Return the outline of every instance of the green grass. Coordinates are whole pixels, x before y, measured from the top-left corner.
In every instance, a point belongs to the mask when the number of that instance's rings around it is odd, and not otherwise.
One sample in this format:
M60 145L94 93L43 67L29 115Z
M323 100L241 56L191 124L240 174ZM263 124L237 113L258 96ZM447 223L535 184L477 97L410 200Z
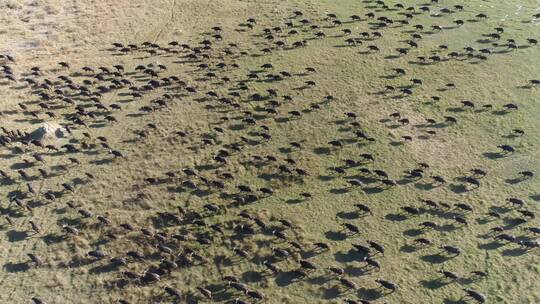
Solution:
M514 16L517 1L494 2L468 1L465 11L442 17L416 16L411 23L450 25L457 17L466 20L481 12L488 13L490 19L431 34L424 34L419 48L400 58L388 59L410 34L402 33L412 25L384 30L384 37L357 47L342 47L345 37L338 37L341 28L323 28L327 38L310 40L305 48L273 52L269 55L224 60L238 63L241 68L217 73L241 81L248 72L270 61L274 66L273 73L284 70L301 74L308 65L319 72L274 83L250 82L250 95L273 87L281 95L292 95L295 101L281 105L275 118L269 115L257 124L269 126L272 140L258 145L245 145L244 149L228 158L228 164L216 169L203 169L219 149L239 140L240 136L256 139L250 131L260 131L260 127L228 128L238 123L239 111L225 113L225 108L209 110L204 106L217 104L211 98L201 103L195 99L211 89L224 96L230 86L195 81L203 74L191 65L175 64L176 57L149 58L121 57L131 65L158 61L170 67L166 74L177 75L199 89L196 96L183 96L164 110L140 117L126 117L158 94L126 103L123 111L114 114L120 122L101 128L90 129L92 136L107 135L112 146L129 156L106 165L96 165L91 161L105 158L105 150L96 155L79 155L84 164L61 176L47 179L43 189L58 189L60 184L91 171L97 178L51 204L36 208L33 215L13 207L5 212L20 212L16 227L3 226L6 236L15 231L26 231L29 218L37 219L45 229L42 235L15 242L3 241L3 264L26 262L25 253L33 251L46 258L45 266L6 274L2 285L15 292L1 296L25 304L30 295L38 294L52 303L106 303L123 296L138 304L164 299L163 285L173 286L187 293L196 294L196 286L217 287L223 275L235 275L267 296L266 303L342 303L344 298L378 298L374 303L461 303L462 288L472 288L487 295L489 303L540 303L538 249L522 254L515 243L485 250L492 240L485 237L492 227L505 224L501 221L482 222L490 208L503 205L506 197L524 198L528 210L538 212L538 179L513 184L506 181L524 170L536 170L539 166L535 147L539 140L536 131L540 126L535 110L538 89L518 88L539 75L538 47L523 48L506 54L492 54L487 61L478 62L451 60L429 65L414 65L408 62L418 56L430 56L439 44L447 44L450 50L462 52L463 46L488 47L474 42L497 26L505 26L504 39L512 37L522 46L526 38L538 36L537 23L521 23L534 13L534 1L518 1L524 8ZM165 172L199 166L199 173L208 178L215 178L217 172L232 172L236 178L226 183L225 193L236 193L235 185L246 184L253 188L272 187L276 194L239 208L229 206L223 213L204 219L209 223L224 223L225 237L214 236L214 245L187 244L212 261L208 264L177 270L157 284L120 288L114 285L121 276L118 271L94 273L95 267L106 265L106 260L84 265L72 263L101 244L105 231L112 230L124 236L102 246L115 257L129 250L139 250L149 254L157 250L139 233L126 233L117 228L97 227L95 219L80 219L80 214L63 206L71 200L96 214L104 214L115 224L130 222L137 226L151 227L158 212L176 212L178 205L199 211L208 202L227 207L232 202L213 190L204 196L193 193L167 191L175 184L145 185L144 177L163 177ZM330 251L314 255L298 255L277 264L285 272L298 268L295 258L308 258L320 268L305 279L290 283L286 275L270 276L259 263L271 253L271 247L290 247L262 234L239 241L231 239L233 222L242 220L237 214L244 209L268 222L283 218L291 220L296 228L286 234L309 247L312 242L324 241L331 245ZM430 163L429 173L444 176L449 185L430 189L424 188L421 181L408 183L376 193L347 189L345 178L332 173L331 167L342 166L345 159L358 159L361 153L373 153L376 162L365 164L368 168L385 170L392 179L402 180L404 171L416 168L417 161ZM258 24L253 32L238 33L226 28L227 38L259 55L264 39L253 36L263 28L276 26L295 9L304 10L306 17L322 25L329 24L322 19L327 12L335 12L342 21L352 14L364 15L368 4L357 1L320 1L313 3L287 1L275 5L280 14L263 11L257 13ZM408 205L420 206L420 198L450 203L466 202L475 208L467 217L469 226L449 229L453 220L428 213L401 218L400 207ZM262 179L261 175L278 173L277 165L271 164L257 168L249 163L255 155L270 155L278 156L281 165L288 156L310 174L301 180ZM365 243L369 238L386 246L386 255L375 257L383 264L380 272L362 273L363 262L354 260L351 243ZM433 239L436 245L416 250L410 249L420 222L432 220L446 226L449 231L424 231L421 236ZM330 266L344 267L350 280L358 284L359 292L337 293L337 280L331 280L323 269ZM408 98L392 99L393 94L375 94L387 85L410 85L409 78L420 78L424 83ZM485 169L488 173L478 189L460 192L456 178L467 174L474 167ZM357 142L344 112L355 111L362 128L377 141L368 145ZM425 134L426 128L415 127L431 117L440 123L447 114L456 117L458 124L436 129L434 135ZM444 262L436 256L442 243L462 247L464 254ZM400 285L400 291L380 297L374 280L379 278L395 281ZM335 95L335 101L304 113L300 118L284 120L289 111L310 109L310 103L320 102L327 94ZM472 100L478 107L492 103L494 110L450 112L462 100ZM374 216L344 219L359 201L372 207ZM397 110L412 121L409 125L392 129L393 122L380 122ZM496 152L499 144L511 144L517 152L504 158L489 159L483 154ZM241 261L230 263L233 247L242 247L255 257L255 262ZM159 127L145 139L133 142L132 130L141 129L150 121ZM353 223L363 230L358 236L341 239L340 223ZM464 277L457 282L440 284L438 270L455 271ZM81 235L53 241L62 236L61 225L73 222L81 231ZM162 228L169 236L185 229L206 235L211 229L188 226ZM160 261L157 257L151 261L129 264L129 269L140 273ZM342 25L353 30L353 36L368 29L368 20ZM242 110L258 111L266 102L242 100ZM471 270L488 270L489 278L475 281L467 280ZM519 111L496 115L502 105L511 102L519 104ZM393 79L383 79L396 67L406 68L408 75ZM312 37L312 31L301 31L298 37L282 39L288 43ZM4 158L0 166L7 167L30 156ZM525 130L526 135L519 138L505 138L514 127ZM381 47L381 53L361 54L369 43ZM330 149L328 142L338 139L348 142L342 149ZM200 139L203 134L212 135L216 145L203 146ZM307 80L314 80L318 86L305 90L296 90ZM47 165L66 162L65 157L49 156ZM403 135L413 135L414 141L393 146ZM25 185L14 184L0 188L6 194ZM304 148L285 152L293 141L300 142ZM179 139L173 133L179 130L189 131L190 137ZM440 92L436 91L451 81L457 89ZM312 199L294 203L306 191L313 195ZM104 99L108 105L120 97L108 93ZM217 299L233 299L237 296L216 292ZM515 227L507 233L523 236L525 231ZM441 101L435 104L428 101L431 95L441 96ZM358 169L348 169L346 177L356 177ZM439 7L449 7L462 2L445 1ZM212 130L216 125L227 130L223 135ZM503 217L516 217L520 214L513 209ZM377 14L397 18L395 11ZM538 220L534 219L523 226L538 226ZM221 116L229 117L229 122L222 123ZM76 137L83 140L79 130Z

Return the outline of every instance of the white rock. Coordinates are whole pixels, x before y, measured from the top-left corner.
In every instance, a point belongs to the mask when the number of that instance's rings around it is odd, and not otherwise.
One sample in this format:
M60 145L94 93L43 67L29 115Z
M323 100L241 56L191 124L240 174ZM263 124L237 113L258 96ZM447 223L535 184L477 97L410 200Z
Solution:
M63 138L65 137L67 133L66 129L57 123L53 122L49 122L45 123L40 127L31 133L30 135L32 139L40 140L45 139Z

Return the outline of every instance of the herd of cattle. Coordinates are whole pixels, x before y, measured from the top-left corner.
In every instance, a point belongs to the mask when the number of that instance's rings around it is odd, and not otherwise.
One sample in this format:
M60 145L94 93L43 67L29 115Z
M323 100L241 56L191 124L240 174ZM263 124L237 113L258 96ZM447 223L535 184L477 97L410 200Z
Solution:
M61 231L63 241L100 235L96 248L88 251L83 259L72 261L69 265L97 266L98 272L116 272L115 288L127 296L116 303L153 303L162 301L247 303L280 301L266 296L262 286L245 283L241 277L226 274L220 281L190 286L178 283L174 275L196 267L207 267L205 271L224 271L232 265L245 264L261 276L278 278L285 294L287 282L307 281L320 274L335 292L331 298L352 304L384 301L387 294L401 292L400 283L391 277L378 277L387 256L400 257L361 224L365 218L382 216L378 206L369 202L369 194L390 191L420 181L429 188L449 187L450 179L459 181L462 192L476 191L490 173L487 168L475 168L459 177L444 176L428 163L420 162L399 177L375 166L380 159L369 148L373 143L388 140L365 127L360 105L335 118L343 120L347 127L342 137L328 141L320 157L328 157L352 146L356 152L327 170L328 177L346 184L344 192L358 191L367 195L365 201L342 207L342 211L353 213L356 220L341 220L338 240L303 241L296 233L299 227L290 219L258 214L252 207L290 187L304 187L312 175L298 155L309 152L308 141L293 141L279 152L271 148L276 138L286 139L288 135L275 121L294 126L308 116L325 115L326 109L340 103L340 97L323 93L307 102L300 95L325 85L313 80L314 76L325 72L326 66L307 66L278 71L277 64L268 62L243 74L242 58L262 58L282 52L317 52L321 40L337 41L366 55L379 57L383 47L377 41L397 30L405 30L411 37L396 48L391 58L410 56L411 50L421 47L424 36L442 33L464 26L479 26L490 17L483 13L473 14L471 21L455 17L467 11L467 6L444 7L436 1L420 6L386 5L384 1L364 1L368 7L364 13L341 19L333 13L309 18L297 10L283 23L264 28L254 17L239 25L235 33L248 37L249 46L227 40L228 30L216 25L199 41L191 43L170 42L166 45L150 42L135 44L114 43L112 51L116 57L166 62L168 58L182 59L179 63L76 67L68 62L59 62L57 67L36 67L23 71L16 71L17 59L7 54L0 56L3 90L25 90L31 98L20 101L14 109L0 109L1 126L0 137L3 158L0 179L3 196L1 210L7 229L28 230L27 243L53 231ZM81 203L76 193L92 190L100 176L92 168L102 165L122 167L136 159L129 151L159 135L161 113L184 107L185 100L192 100L221 119L206 132L176 130L166 135L175 138L168 145L195 145L197 153L212 155L196 167L172 168L158 175L143 177L143 186L217 198L198 206L185 206L176 202L169 210L151 209L146 226L137 222L117 222L112 215L94 211L91 202ZM444 197L425 199L399 207L398 218L428 217L418 226L421 232L412 239L412 251L431 250L434 258L444 261L462 258L465 249L437 239L438 233L478 224L478 219L492 225L488 238L528 254L537 254L540 245L536 238L540 231L532 204L516 195L486 214L468 202L449 203ZM490 60L490 56L508 56L538 44L534 36L519 42L507 36L502 26L477 38L487 40L488 47L440 45L433 56L411 58L408 66L393 66L386 86L380 88L378 95L399 100L411 99L425 83L414 75L416 65L433 65L454 60L476 63ZM35 138L28 128L10 128L7 124L14 116L27 125L50 121L60 122L65 138ZM362 282L329 254L336 242L356 239L363 236L350 244L351 259L363 265ZM461 123L459 114L440 113L442 118L431 117L418 127L427 138ZM485 104L463 99L460 111L474 110L481 116L495 112L511 115L520 109L518 103ZM142 118L156 120L129 132L133 140L121 142L95 133L118 128L122 121ZM448 282L490 280L490 269L470 269L469 275L442 269L440 280ZM78 221L51 229L49 206L64 206ZM384 128L407 128L412 119L399 112L392 112L382 124ZM132 286L152 287L161 292L149 299L128 300ZM488 302L488 296L481 290L464 285L461 301ZM520 150L511 144L495 143L493 156L501 161ZM26 252L29 267L53 267L39 251ZM266 172L251 183L241 183L242 177L234 169L239 163L249 172ZM510 173L518 184L536 178L533 169ZM450 82L430 97L435 106L447 92L460 89ZM294 201L305 203L313 199L312 189L306 187ZM174 73L178 65L194 69L190 79ZM508 131L511 137L525 138L528 131L516 126ZM415 135L404 135L391 145L400 146L417 139ZM518 80L531 90L540 84L538 79ZM34 304L51 303L42 295L29 295ZM323 267L309 259L321 255L332 267ZM302 84L294 90L281 89L285 83L297 84ZM227 253L219 256L208 248L214 245ZM421 17L438 23L420 24L414 21ZM124 240L131 240L134 248L124 249ZM357 32L350 27L364 27L365 31ZM400 225L388 220L386 225ZM267 153L250 153L267 149ZM243 159L248 153L253 159Z

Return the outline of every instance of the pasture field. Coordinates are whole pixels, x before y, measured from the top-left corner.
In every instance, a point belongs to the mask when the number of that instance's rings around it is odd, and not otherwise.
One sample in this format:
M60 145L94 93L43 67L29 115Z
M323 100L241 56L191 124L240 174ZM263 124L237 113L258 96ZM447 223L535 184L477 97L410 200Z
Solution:
M539 171L540 116L537 112L540 88L539 3L532 0L485 1L351 0L102 1L0 0L0 202L0 303L121 303L361 303L434 303L453 304L484 303L540 303L540 251L538 247L540 190ZM63 136L36 137L32 132L47 123L62 126ZM381 285L377 279L397 284L396 290ZM459 255L444 250L444 246L461 249ZM230 284L233 276L242 284Z

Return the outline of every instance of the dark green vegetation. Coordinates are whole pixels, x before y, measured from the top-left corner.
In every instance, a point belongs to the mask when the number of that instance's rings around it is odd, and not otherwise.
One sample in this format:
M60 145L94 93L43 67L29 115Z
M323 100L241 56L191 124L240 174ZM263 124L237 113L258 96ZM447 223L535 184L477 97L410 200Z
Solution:
M540 303L537 237L539 192L537 150L539 122L535 109L540 71L538 64L538 22L534 20L533 1L499 3L443 1L431 4L413 1L378 4L374 1L321 1L314 5L278 6L275 15L262 13L234 28L211 29L187 42L153 45L135 41L136 47L117 46L102 53L124 64L83 71L81 66L41 67L39 72L13 70L15 82L6 80L2 89L24 91L28 98L16 108L3 110L2 187L3 247L10 248L2 258L4 265L3 289L15 290L8 298L24 304L34 295L50 303L115 303L119 298L134 303L174 302L183 303L235 303L235 298L250 303L343 303L346 299L379 303L476 303L465 289L485 294L487 303ZM38 143L12 130L53 120L71 128L67 139L47 139ZM234 288L226 276L234 276L249 289L264 294L263 300ZM399 285L395 291L381 286L380 279ZM342 268L343 274L333 273L328 267ZM30 261L27 254L35 254L41 261Z

